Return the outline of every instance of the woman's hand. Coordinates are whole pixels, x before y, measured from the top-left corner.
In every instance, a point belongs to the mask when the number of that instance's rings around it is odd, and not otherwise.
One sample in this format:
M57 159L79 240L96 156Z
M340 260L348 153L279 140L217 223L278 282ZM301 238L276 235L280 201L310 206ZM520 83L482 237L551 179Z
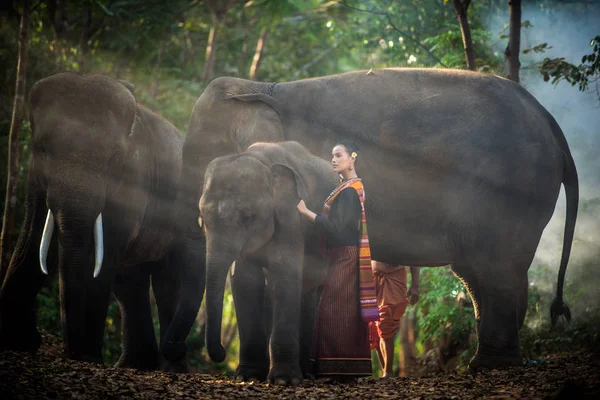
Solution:
M298 204L297 203L297 208L299 212L303 215L306 215L309 210L308 209L305 204L304 200L300 200Z
M300 200L298 204L297 205L297 209L299 213L305 216L310 220L308 221L314 222L316 218L317 215L306 207L304 200Z

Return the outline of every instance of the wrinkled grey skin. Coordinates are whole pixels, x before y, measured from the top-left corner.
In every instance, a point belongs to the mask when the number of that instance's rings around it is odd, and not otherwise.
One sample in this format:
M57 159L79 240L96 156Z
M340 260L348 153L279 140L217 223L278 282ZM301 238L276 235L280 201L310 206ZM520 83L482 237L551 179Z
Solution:
M368 194L367 213L373 258L388 263L419 266L452 265L452 269L466 284L474 303L478 329L478 349L470 365L473 369L522 364L518 331L523 322L527 303L527 272L544 228L552 215L561 185L566 187L567 217L556 299L552 308L553 319L569 313L562 300L563 281L572 241L578 205L578 177L565 137L553 117L521 86L499 77L466 71L415 69L382 69L369 74L361 71L272 85L233 78L218 78L211 82L195 104L183 150L182 190L187 203L182 203L182 220L191 225L197 216L196 203L202 193L197 189L211 160L218 156L242 151L255 142L298 141L314 154L328 160L333 146L338 140L353 140L359 147L358 168Z
M47 259L50 276L58 271L64 342L67 355L73 359L101 362L105 322L111 289L119 301L123 318L123 352L117 366L150 369L158 367L158 348L154 334L149 297L150 277L158 305L161 331L164 338L178 302L178 272L173 268L179 251L175 244L174 205L180 177L182 140L176 128L167 121L136 103L131 85L97 74L82 76L71 73L60 73L38 81L30 91L30 117L33 131L31 142L32 153L27 184L26 217L0 293L0 346L5 349L36 351L41 342L35 321L35 299L45 279L39 262L40 241L49 208L55 217L55 228ZM95 242L93 233L94 223L100 212L103 218L104 260L98 277L93 279ZM187 301L201 301L203 281L195 281L199 299L188 297Z
M209 163L205 176L203 193L199 205L207 239L206 292L207 322L207 348L212 359L222 361L226 354L220 343L223 297L226 278L230 265L235 261L234 272L231 279L240 336L240 364L236 373L238 379L264 379L268 372L268 379L273 382L299 384L307 367L316 306L313 290L323 282L327 271L327 264L318 254L315 227L297 213L296 204L303 198L309 207L318 209L339 180L329 163L311 154L297 142L284 142L277 144L260 143L252 146L243 154L220 157ZM272 321L261 321L263 317L269 318L269 311L263 308L266 293L272 305ZM300 320L307 336L300 347ZM304 306L305 314L301 316L301 292L306 293ZM270 337L270 364L268 347L268 325L272 326ZM247 359L262 362L247 364ZM302 369L299 361L302 346Z

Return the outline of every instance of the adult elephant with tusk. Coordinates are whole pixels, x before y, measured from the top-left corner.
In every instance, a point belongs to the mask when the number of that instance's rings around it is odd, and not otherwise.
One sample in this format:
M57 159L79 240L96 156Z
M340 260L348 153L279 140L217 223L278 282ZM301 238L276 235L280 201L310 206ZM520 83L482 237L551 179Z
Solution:
M578 181L576 168L564 135L554 118L520 85L496 76L467 71L425 69L389 69L360 71L278 84L223 77L213 80L195 103L183 149L182 189L186 191L181 209L187 222L197 219L197 203L202 193L201 185L207 166L216 157L243 151L254 142L298 141L313 154L328 160L334 143L343 140L354 141L361 150L360 171L368 191L367 212L372 258L386 263L419 266L451 265L454 273L463 279L474 302L478 331L478 348L470 366L474 369L522 364L518 331L524 320L527 307L528 271L544 228L552 216L562 184L566 195L566 225L556 298L551 308L553 319L569 313L562 299L564 279L572 242L578 206ZM262 363L260 355L249 353L241 363L247 370Z
M161 337L166 342L180 342L188 333L172 323L181 284L178 264L185 245L176 240L178 233L174 220L180 175L182 139L176 128L166 120L137 104L131 84L97 74L83 76L72 73L60 73L41 80L32 87L29 98L32 133L32 153L27 184L26 217L0 293L0 349L35 350L41 345L35 322L35 300L46 275L59 273L61 310L65 351L73 359L101 362L105 321L111 290L119 302L123 318L123 351L117 366L154 370L159 364L158 348L155 337L148 291L151 283L159 311ZM180 306L198 310L203 292L203 271L194 277L186 276L185 281L194 283L194 293L186 296L187 303ZM185 363L164 363L165 368L185 368ZM203 250L195 256L203 260Z

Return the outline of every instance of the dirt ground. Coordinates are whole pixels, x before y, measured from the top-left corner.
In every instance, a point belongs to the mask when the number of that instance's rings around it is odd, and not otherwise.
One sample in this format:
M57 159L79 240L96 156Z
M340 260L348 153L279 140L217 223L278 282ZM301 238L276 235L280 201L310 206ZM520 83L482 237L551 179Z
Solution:
M9 352L0 354L0 399L223 399L246 398L285 399L509 399L600 399L600 355L582 352L549 355L538 365L481 373L474 377L468 374L439 374L416 378L396 378L385 380L374 378L361 379L356 384L325 384L307 380L297 387L279 387L262 383L238 383L230 377L201 374L176 374L118 369L69 360L62 357L60 339L44 334L44 345L36 355Z

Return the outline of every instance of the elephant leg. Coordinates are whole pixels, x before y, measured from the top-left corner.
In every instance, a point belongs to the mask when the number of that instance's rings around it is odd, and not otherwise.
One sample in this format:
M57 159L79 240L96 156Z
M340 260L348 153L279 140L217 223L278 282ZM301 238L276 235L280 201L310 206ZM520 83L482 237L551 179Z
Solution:
M47 276L41 272L39 258L40 243L47 212L44 193L37 192L35 186L29 182L26 203L25 220L9 265L1 267L6 273L0 289L0 350L35 351L41 346L41 337L36 328L36 298ZM47 267L51 276L56 275L58 254L57 248L57 235L53 235L47 259Z
M185 341L195 321L204 295L206 270L205 265L205 241L199 232L192 237L182 239L181 244L172 256L168 269L161 273L161 289L155 289L155 296L157 296L157 302L165 303L164 307L159 305L159 315L161 307L166 309L161 317L161 340L160 351L161 355L167 362L165 369L183 373L187 369L185 359L187 352ZM174 297L170 289L174 286L178 287L178 301L174 314L169 317L169 308L173 306L172 302ZM162 283L166 279L167 285ZM163 321L165 329L163 333Z
M477 275L471 266L465 263L456 263L451 266L451 269L458 278L462 281L470 296L473 304L474 314L476 321L476 329L479 329L481 314L481 284L479 283Z
M301 314L301 300L303 253L303 246L298 246L298 240L285 236L277 239L275 244L276 249L270 250L268 280L268 286L272 295L273 303L273 322L270 342L271 368L267 379L276 384L290 384L295 385L300 383L303 377L300 366L299 337L300 331L299 322Z
M322 291L322 286L316 287L303 294L302 301L300 335L300 364L303 376L308 377L310 370L310 357L315 326L318 304Z
M484 281L480 280L481 294L481 312L478 333L478 345L476 353L470 363L469 370L474 371L482 369L492 369L502 367L522 365L519 335L521 298L523 293L523 285L526 281L527 266L513 264L514 260L502 262L494 262L488 267L479 266L487 272Z
M104 333L111 292L111 284L110 273L104 276L100 276L92 281L87 283L86 287L85 318L85 336L83 344L83 350L81 358L84 361L98 363L103 363L102 352L104 344Z
M119 303L123 321L122 329L123 343L121 357L115 366L119 367L132 368L151 370L158 368L158 347L156 342L151 312L149 293L150 281L150 274L147 265L136 266L134 272L117 272L114 281L114 293Z
M518 312L518 326L520 330L524 323L528 306L528 290L529 286L528 277L526 276L524 280L521 284L521 293L519 297Z
M236 261L235 271L231 279L231 284L239 332L240 344L239 364L235 372L236 380L266 380L269 369L268 338L264 319L265 291L265 276L260 262L240 259Z
M166 261L165 262L156 264L152 270L151 279L152 288L157 305L160 328L160 336L161 342L164 337L174 317L178 302L179 292L179 281L177 271L173 268L171 264Z
M171 325L175 315L180 297L179 289L179 277L176 265L172 261L172 257L170 257L162 263L157 264L152 273L152 287L157 306L160 328L160 339L162 343ZM185 373L190 371L189 366L185 358L177 361L169 361L161 355L160 360L160 369L167 372L174 372Z

